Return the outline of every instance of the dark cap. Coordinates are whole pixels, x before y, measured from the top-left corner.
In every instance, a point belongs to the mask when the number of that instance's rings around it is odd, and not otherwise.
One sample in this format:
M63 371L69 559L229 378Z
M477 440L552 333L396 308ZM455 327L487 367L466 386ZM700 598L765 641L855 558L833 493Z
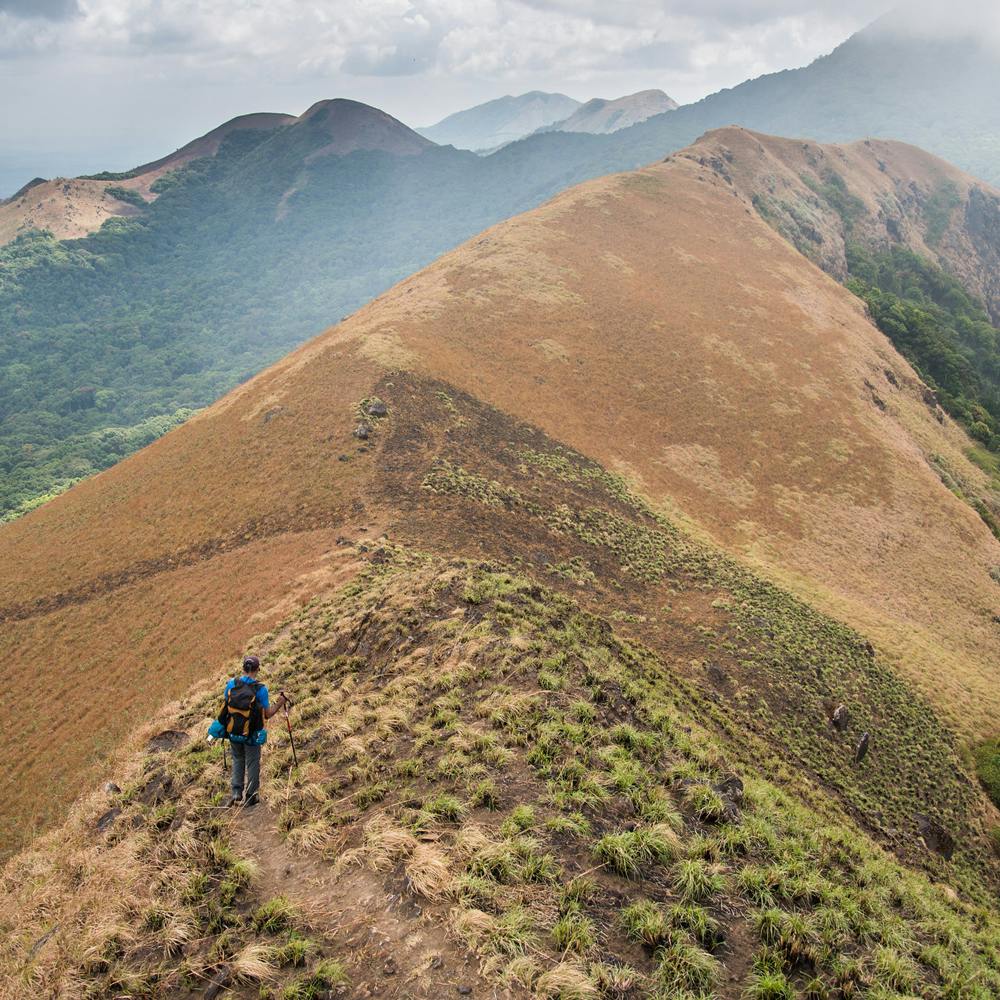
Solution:
M256 656L250 655L243 658L243 667L245 670L254 671L258 670L260 666L260 659Z

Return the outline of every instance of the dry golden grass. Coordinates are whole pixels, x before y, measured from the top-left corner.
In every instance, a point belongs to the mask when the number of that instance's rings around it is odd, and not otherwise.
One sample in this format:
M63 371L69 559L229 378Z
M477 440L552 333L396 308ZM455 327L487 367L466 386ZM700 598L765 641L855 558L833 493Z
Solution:
M434 845L421 843L415 847L404 867L407 880L414 892L427 899L434 900L440 899L446 894L452 878L446 854Z
M562 962L540 975L535 983L535 995L550 1000L588 1000L602 995L585 971L578 963Z
M263 945L255 944L248 944L233 959L230 966L235 980L241 983L256 983L265 982L274 977L275 968L269 957L269 949Z
M974 238L966 225L966 207L973 188L987 189L987 185L937 157L909 144L873 138L844 144L827 144L762 135L735 126L709 132L697 145L696 158L716 158L744 198L758 196L767 211L780 220L790 205L821 239L802 239L800 249L840 280L846 276L844 225L836 210L813 197L813 189L828 185L835 172L865 208L852 222L851 240L871 246L899 244L935 261L958 278L996 313L1000 312L1000 291L993 277L998 259L983 240ZM949 221L937 240L928 238L927 202L947 187L953 200Z
M10 242L23 232L34 229L49 230L60 239L75 239L96 231L109 217L137 215L137 209L126 203L120 202L105 192L107 188L116 185L135 187L135 183L58 178L34 186L20 197L12 201L0 203L0 244Z
M54 821L147 706L175 697L296 604L303 604L349 570L335 542L339 534L395 521L393 501L374 492L378 453L357 451L355 409L387 366L405 364L466 391L629 477L652 502L680 512L698 530L875 638L965 737L994 726L1000 703L995 667L997 589L988 571L1000 563L1000 546L973 512L943 487L924 458L938 452L975 483L982 479L962 455L964 436L950 421L936 422L909 367L865 318L860 303L769 229L732 185L687 154L660 165L580 186L537 210L494 228L400 285L142 452L0 530L1 655L7 679L0 728L12 733L0 815L7 849ZM93 698L73 725L79 759L56 766L48 747L64 738L53 706L83 683ZM918 168L912 153L879 146L891 178ZM365 751L354 725L340 720L346 753ZM889 405L882 414L864 391L864 378L877 382ZM561 344L567 360L547 361L538 344ZM884 383L886 367L897 374L899 388Z
M106 193L109 187L123 187L137 192L148 202L158 197L151 189L156 180L196 158L215 154L224 136L240 128L266 128L294 120L292 116L263 113L247 115L229 122L194 140L164 158L142 166L137 176L119 180L90 180L82 178L55 178L34 186L18 198L0 204L0 245L9 242L21 233L33 229L49 230L59 239L76 239L97 231L108 218L139 214L134 206L117 200Z

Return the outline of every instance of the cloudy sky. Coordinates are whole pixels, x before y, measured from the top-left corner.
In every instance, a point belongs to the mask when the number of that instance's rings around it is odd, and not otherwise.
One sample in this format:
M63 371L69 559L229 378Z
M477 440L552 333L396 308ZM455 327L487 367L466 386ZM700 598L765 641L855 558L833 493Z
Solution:
M596 0L0 0L0 197L32 177L126 168L160 156L237 114L260 110L299 113L319 98L342 96L375 104L414 126L429 125L450 112L500 95L538 89L561 91L577 98L609 97L657 86L682 103L775 69L804 65L893 5L879 0L631 0L630 4Z

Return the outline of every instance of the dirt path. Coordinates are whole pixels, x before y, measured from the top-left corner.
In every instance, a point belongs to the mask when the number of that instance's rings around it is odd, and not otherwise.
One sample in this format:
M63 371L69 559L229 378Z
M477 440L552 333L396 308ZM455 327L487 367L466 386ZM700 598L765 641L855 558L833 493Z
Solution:
M446 931L444 921L447 905L426 906L408 890L398 872L374 873L360 866L335 875L332 864L312 854L298 854L290 850L277 831L276 815L266 804L233 814L232 838L242 854L256 858L260 866L260 890L265 897L284 895L305 914L313 930L349 968L350 987L341 995L354 998L381 997L393 1000L437 1000L450 996L495 997L500 995L480 977L476 961Z

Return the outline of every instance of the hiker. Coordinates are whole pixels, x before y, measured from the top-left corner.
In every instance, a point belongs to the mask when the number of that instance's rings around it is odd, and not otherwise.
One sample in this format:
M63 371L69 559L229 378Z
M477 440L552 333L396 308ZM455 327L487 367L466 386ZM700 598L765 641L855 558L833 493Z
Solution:
M283 691L275 704L271 706L267 686L258 680L260 661L257 656L246 656L242 664L242 675L230 679L225 686L223 705L218 718L210 730L210 734L229 740L232 748L232 796L228 806L257 806L259 799L260 761L261 746L266 742L265 722L276 714L288 701Z

